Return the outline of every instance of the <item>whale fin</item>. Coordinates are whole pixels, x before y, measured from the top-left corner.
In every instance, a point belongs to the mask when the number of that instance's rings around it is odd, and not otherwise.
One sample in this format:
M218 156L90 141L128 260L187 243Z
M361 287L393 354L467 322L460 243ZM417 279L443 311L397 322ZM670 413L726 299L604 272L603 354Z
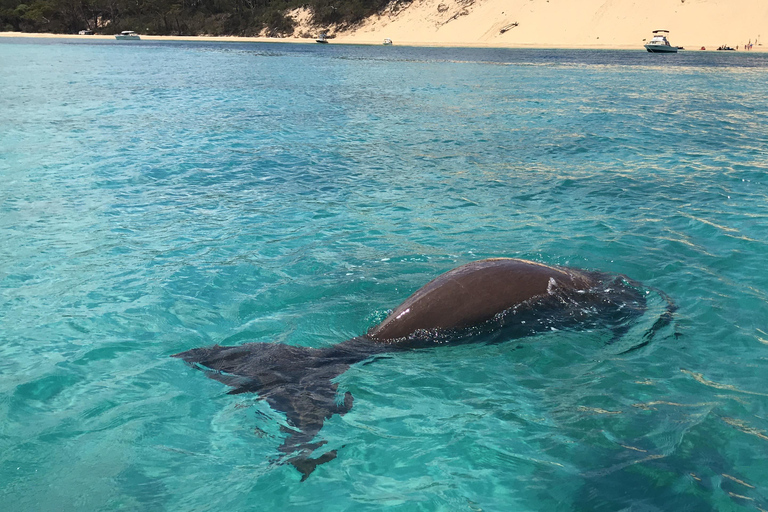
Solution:
M281 428L287 435L279 449L287 457L286 461L302 473L302 482L319 465L334 459L337 452L330 451L313 458L310 454L326 442L312 442L326 420L335 414L343 415L351 409L353 400L349 392L337 398L337 385L331 380L344 372L357 360L332 349L322 349L267 343L251 343L240 346L228 347L217 345L189 350L172 356L183 360L198 369L205 371L206 375L233 388L228 394L256 393L274 409L284 413L291 428Z
M652 326L644 333L642 342L624 351L619 353L619 355L624 355L638 350L650 344L658 331L667 326L674 323L674 313L678 310L678 306L668 294L657 288L648 288L660 296L665 303L665 310L656 320ZM674 325L673 336L678 339L682 334L678 331L677 325Z

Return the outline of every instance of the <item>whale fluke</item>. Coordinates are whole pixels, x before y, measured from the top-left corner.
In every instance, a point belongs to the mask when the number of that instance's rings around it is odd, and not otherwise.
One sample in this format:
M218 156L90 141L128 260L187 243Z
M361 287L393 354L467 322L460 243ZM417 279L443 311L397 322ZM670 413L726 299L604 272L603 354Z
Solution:
M329 461L336 457L335 451L325 453L315 458L311 457L312 452L324 444L312 442L325 420L336 414L343 415L352 408L353 398L350 392L338 397L337 385L331 380L345 372L350 365L371 357L370 341L354 339L330 348L312 348L273 343L252 343L230 347L216 345L209 347L197 348L172 355L203 371L209 377L232 387L228 394L255 393L268 402L273 409L284 413L291 428L281 428L287 435L283 443L278 449L288 457L287 461L301 472L304 480L318 465Z

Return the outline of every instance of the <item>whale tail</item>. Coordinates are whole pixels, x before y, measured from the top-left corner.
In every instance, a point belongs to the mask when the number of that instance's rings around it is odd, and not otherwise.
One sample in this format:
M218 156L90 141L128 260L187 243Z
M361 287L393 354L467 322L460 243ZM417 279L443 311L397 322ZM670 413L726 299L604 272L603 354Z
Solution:
M355 350L349 348L349 343L327 348L298 347L275 343L251 343L240 346L227 347L217 345L189 350L172 356L183 360L195 368L205 371L206 375L233 388L228 394L256 393L274 409L285 414L290 426L281 428L287 435L279 449L288 458L284 459L302 473L302 481L307 478L318 465L334 459L337 452L330 451L313 458L312 452L323 445L326 441L312 442L326 420L335 414L343 415L352 408L353 398L349 392L337 397L337 385L331 380L348 369L350 365L365 358Z

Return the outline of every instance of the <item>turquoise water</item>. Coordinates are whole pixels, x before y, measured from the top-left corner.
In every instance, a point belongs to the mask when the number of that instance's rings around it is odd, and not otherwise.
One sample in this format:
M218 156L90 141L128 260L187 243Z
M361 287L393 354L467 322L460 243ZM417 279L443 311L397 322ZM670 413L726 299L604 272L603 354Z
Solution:
M259 44L166 44L4 39L0 41L0 497L4 510L434 510L717 511L768 510L768 54L687 52L665 57L642 52L437 49ZM363 333L429 279L460 264L495 255L625 274L668 293L680 307L672 324L640 350L622 355L663 312L663 302L651 293L648 311L620 342L608 344L610 333L560 331L494 345L471 345L412 351L353 368L337 380L356 399L352 411L328 420L319 435L339 458L321 466L303 483L294 467L276 462L285 418L252 395L226 395L227 387L167 356L193 347L265 341L323 348Z

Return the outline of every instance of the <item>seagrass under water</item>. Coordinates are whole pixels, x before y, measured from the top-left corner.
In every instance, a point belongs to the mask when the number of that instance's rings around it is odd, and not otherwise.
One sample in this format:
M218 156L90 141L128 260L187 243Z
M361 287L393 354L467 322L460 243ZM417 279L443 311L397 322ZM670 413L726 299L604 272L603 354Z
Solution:
M768 510L768 401L767 250L768 55L685 52L664 57L643 52L438 49L238 44L132 44L2 39L0 46L0 499L11 510L381 510L690 510ZM363 333L421 285L458 264L495 255L623 274L669 294L679 307L675 325L661 330L650 344L624 355L664 311L664 301L650 293L647 310L615 344L605 329L551 332L503 343L445 347L402 353L352 368L335 381L356 400L350 413L327 420L317 436L339 455L302 482L293 467L278 462L286 418L252 395L227 395L224 385L202 377L168 355L200 346L270 342L325 348Z

